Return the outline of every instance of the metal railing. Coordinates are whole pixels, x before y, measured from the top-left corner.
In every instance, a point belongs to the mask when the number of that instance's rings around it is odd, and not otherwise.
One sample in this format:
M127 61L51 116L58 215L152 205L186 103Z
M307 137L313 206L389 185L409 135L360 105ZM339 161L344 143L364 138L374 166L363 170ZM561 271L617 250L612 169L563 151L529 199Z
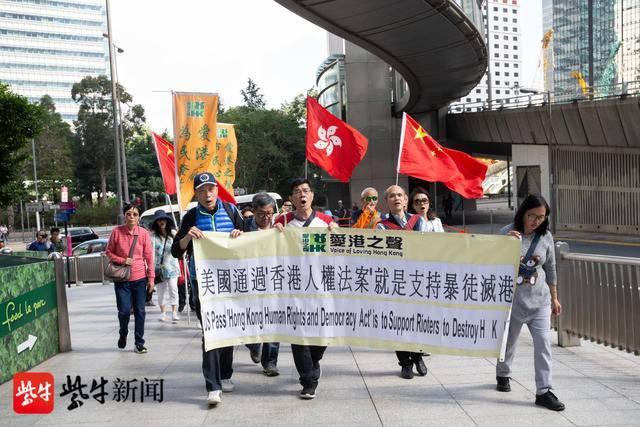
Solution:
M551 104L557 104L604 99L618 98L629 96L637 96L640 92L640 81L627 82L600 86L588 87L585 93L581 91L554 91L556 92L541 91L537 93L530 93L495 99L490 103L487 101L455 102L448 106L448 114L456 114L468 112L497 111L508 109L535 107L548 105L549 97L551 100Z
M571 253L567 243L557 241L556 248L559 298L563 307L563 314L555 319L559 336L558 341L561 346L579 345L577 338L583 338L640 355L640 258Z
M107 256L103 253L99 256L69 257L69 282L74 283L78 286L83 284L83 282L101 282L104 284L107 282L104 276L104 269L108 262Z

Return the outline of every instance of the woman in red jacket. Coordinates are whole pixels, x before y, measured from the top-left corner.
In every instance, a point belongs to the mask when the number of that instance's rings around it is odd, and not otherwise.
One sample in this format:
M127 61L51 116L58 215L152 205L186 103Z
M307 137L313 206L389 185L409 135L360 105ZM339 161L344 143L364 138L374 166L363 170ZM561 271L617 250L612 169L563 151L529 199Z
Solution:
M144 337L145 301L147 293L153 290L155 277L152 240L147 230L139 226L140 211L137 206L128 204L124 206L125 224L114 228L110 236L106 251L106 255L113 263L130 266L130 273L128 281L114 283L120 328L119 333L118 347L122 349L126 347L126 340L131 309L133 306L135 322L135 352L140 354L147 353ZM129 257L130 251L133 246L133 255Z

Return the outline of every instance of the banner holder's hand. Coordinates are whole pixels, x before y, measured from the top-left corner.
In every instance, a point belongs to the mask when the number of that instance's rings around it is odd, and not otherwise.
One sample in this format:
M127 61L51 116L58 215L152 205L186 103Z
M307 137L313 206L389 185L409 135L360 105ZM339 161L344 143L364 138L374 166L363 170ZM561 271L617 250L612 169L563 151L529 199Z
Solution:
M232 238L236 238L243 234L243 231L236 229L235 229L231 231L230 236Z
M284 230L284 226L280 223L275 223L273 226L273 228L277 229L279 232L283 232Z

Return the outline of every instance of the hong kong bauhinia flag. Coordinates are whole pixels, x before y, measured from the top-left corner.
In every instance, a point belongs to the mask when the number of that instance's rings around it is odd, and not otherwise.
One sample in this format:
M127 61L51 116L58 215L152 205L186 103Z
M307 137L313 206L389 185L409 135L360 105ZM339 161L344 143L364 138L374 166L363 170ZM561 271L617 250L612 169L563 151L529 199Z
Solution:
M306 154L307 159L321 168L333 177L343 182L348 182L355 168L365 155L368 145L368 140L358 131L332 114L324 108L313 98L307 97L306 107L307 111Z
M443 147L439 144L412 118L404 112L400 144L400 153L397 172L431 182L442 182L450 189L466 198L481 198L483 194L482 184L486 176L487 165L462 152Z
M165 192L169 195L173 195L176 194L176 173L175 164L174 147L172 143L164 139L155 133L151 131L152 141L155 149L165 188Z

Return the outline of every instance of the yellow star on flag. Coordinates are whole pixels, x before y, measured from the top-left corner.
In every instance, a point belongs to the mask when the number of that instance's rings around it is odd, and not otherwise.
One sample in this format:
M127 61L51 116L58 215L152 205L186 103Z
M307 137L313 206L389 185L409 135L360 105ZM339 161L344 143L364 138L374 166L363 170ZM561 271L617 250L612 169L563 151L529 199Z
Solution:
M414 139L420 139L422 140L425 136L429 136L428 135L421 126L417 128L419 129L414 129L414 130L416 133Z
M434 151L432 151L430 152L433 157L437 156L436 155L436 152Z
M173 152L170 147L166 147L167 151L167 156L171 156Z

